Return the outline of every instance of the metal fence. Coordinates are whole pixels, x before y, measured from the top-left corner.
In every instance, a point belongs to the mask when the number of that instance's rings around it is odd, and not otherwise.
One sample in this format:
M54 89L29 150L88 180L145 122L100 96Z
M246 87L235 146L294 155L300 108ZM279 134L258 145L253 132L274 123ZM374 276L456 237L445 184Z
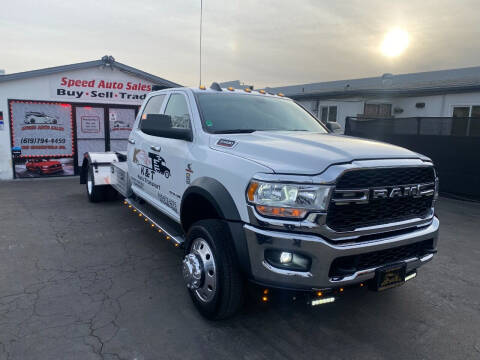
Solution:
M440 192L480 200L480 118L423 117L405 118L372 118L346 117L345 134L348 135L382 141L401 146L430 157L434 162L440 178Z

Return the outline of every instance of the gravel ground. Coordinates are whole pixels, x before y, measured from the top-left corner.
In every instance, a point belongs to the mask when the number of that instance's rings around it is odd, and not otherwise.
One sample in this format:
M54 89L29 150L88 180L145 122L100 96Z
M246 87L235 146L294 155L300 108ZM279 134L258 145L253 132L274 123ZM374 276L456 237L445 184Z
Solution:
M419 271L418 277L402 287L381 293L353 290L338 302L314 308L301 304L288 305L280 303L263 306L250 301L238 317L222 322L207 322L196 312L183 285L180 271L181 253L130 213L120 202L96 204L89 203L78 178L0 182L0 359L138 359L353 359L480 359L480 280L476 276L480 269L480 204L441 198L438 206L441 228L438 256Z

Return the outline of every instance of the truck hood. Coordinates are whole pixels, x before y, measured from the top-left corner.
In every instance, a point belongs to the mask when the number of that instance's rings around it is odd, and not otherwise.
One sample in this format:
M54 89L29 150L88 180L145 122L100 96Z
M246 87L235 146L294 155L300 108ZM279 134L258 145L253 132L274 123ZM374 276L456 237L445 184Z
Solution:
M315 175L323 172L328 166L338 163L348 163L354 160L377 159L388 159L425 158L418 154L400 147L381 142L339 135L305 132L279 132L258 131L250 134L232 134L212 135L210 141L210 148L254 161L272 169L275 173Z

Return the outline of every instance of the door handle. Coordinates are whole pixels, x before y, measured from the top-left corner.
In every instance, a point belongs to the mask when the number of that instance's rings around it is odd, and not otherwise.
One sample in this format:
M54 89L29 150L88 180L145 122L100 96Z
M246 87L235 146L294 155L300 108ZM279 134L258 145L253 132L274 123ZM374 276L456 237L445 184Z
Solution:
M135 140L133 139L128 139L128 142L131 144L135 144Z
M150 146L150 149L157 152L160 152L161 148L160 146Z

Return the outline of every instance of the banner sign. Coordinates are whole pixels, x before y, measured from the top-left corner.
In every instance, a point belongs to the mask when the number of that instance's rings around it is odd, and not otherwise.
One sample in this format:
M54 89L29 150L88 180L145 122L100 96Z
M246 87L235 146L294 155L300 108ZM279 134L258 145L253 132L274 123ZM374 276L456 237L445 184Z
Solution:
M33 157L72 157L74 154L72 108L70 104L29 101L18 101L14 100L10 102L10 119L12 143L13 148L19 147L21 151L20 157L24 158Z
M79 101L92 102L96 101L101 102L130 103L141 104L146 97L148 93L152 91L152 83L140 80L133 81L129 80L95 79L83 77L73 78L64 76L60 78L54 78L50 80L50 92L52 97L62 99L65 101L75 100Z

